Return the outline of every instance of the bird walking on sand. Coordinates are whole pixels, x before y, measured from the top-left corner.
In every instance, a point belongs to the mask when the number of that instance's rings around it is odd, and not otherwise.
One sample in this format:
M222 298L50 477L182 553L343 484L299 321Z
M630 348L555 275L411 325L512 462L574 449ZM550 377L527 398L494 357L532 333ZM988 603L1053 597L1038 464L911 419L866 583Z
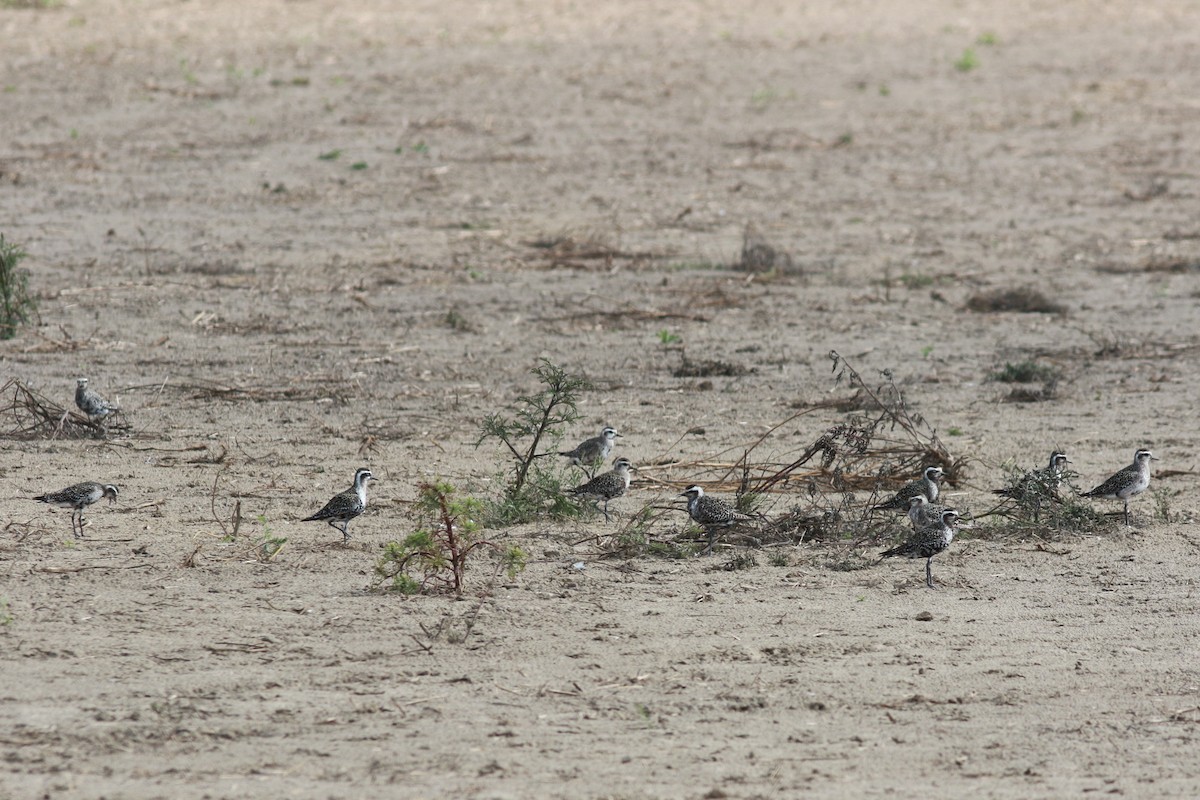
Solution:
M737 523L751 521L753 517L738 511L726 502L705 494L703 488L694 484L679 495L688 498L687 510L691 519L703 527L708 537L708 541L704 554L711 555L714 547L717 529L729 527Z
M117 499L118 489L115 485L92 482L81 482L56 492L46 493L32 499L62 508L69 508L73 511L71 519L72 532L77 539L83 536L83 510L107 496L111 503Z
M361 515L365 510L367 502L366 484L375 478L368 468L361 468L356 471L353 484L351 488L334 496L320 511L300 521L325 521L330 525L343 533L343 543L348 543L350 538L347 529L349 521Z
M75 402L78 408L82 411L92 420L102 420L118 409L88 386L88 378L78 378L75 395Z
M1120 500L1124 502L1124 525L1129 526L1128 504L1130 499L1146 491L1150 482L1150 460L1159 460L1148 450L1140 449L1135 452L1133 463L1117 472L1091 491L1083 493L1083 497Z
M567 457L572 465L580 467L589 478L593 478L596 467L606 461L612 449L615 438L622 436L612 426L605 426L598 436L590 438L581 443L571 450L559 452L559 455Z
M905 485L890 499L873 507L874 510L908 511L911 497L922 493L930 503L936 502L940 493L939 484L944 472L940 467L930 466L925 468L921 477Z
M958 512L953 509L944 509L941 513L940 518L926 522L903 544L880 553L881 558L893 557L926 558L926 585L930 588L936 588L932 578L931 565L933 557L947 549L953 540L955 533L955 525L958 519Z
M636 469L627 458L622 457L616 460L612 470L595 477L583 484L568 491L577 496L591 500L595 503L603 502L603 512L606 523L610 520L607 508L609 502L623 495L628 489L630 482L630 471Z

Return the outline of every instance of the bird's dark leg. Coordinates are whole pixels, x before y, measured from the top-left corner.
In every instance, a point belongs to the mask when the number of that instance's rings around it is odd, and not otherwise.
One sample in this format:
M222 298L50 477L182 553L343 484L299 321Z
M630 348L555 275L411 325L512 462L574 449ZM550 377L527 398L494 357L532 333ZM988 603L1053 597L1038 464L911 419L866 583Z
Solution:
M609 515L607 509L607 504L608 500L606 499L603 503L603 512L606 524L609 522Z
M1128 500L1124 500L1124 523L1126 527L1129 527L1128 504Z
M933 582L931 570L932 556L927 560L926 569L926 581L928 588L932 589L936 588Z
M348 524L349 520L347 520L342 523L341 530L343 534L343 543L344 545L349 543L350 539L348 532Z
M710 557L713 553L713 549L715 544L716 533L715 535L715 529L711 527L707 527L706 532L708 536L707 546L703 554Z
M76 538L83 538L83 532L82 509L79 509L73 513L72 517L73 527L73 532ZM76 525L76 519L77 521L77 528Z

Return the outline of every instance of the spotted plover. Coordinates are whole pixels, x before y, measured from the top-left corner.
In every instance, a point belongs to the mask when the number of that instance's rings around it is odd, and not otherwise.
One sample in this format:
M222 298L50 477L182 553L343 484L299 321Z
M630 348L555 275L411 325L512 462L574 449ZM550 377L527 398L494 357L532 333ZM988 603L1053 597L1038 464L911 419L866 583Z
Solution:
M73 510L71 519L72 531L76 538L82 537L84 524L82 517L85 508L108 496L111 503L117 499L118 489L115 485L92 482L81 482L56 492L46 493L32 499L62 508L69 508Z
M935 466L928 466L923 472L922 477L907 484L903 487L890 499L873 507L874 510L908 511L911 497L922 493L931 503L937 501L939 494L939 482L945 472L939 467Z
M594 474L595 468L606 461L612 449L615 438L622 436L613 428L606 425L598 436L590 438L581 443L572 450L559 452L559 455L567 457L572 465L580 467L591 478Z
M914 531L931 522L936 522L940 517L946 506L930 503L927 497L923 493L911 496L907 514Z
M1158 459L1149 450L1139 449L1135 454L1133 463L1114 474L1093 490L1082 494L1085 497L1122 500L1124 504L1124 524L1129 527L1128 503L1131 498L1144 492L1148 488L1151 476L1149 461Z
M367 482L375 478L368 468L359 468L355 474L353 486L349 489L336 495L319 511L300 521L327 521L329 525L341 531L344 537L343 543L348 543L350 538L347 531L349 521L362 514L365 510L367 501L366 488Z
M118 409L88 386L88 378L78 378L76 387L75 400L77 407L93 420L102 420Z
M705 494L703 488L695 484L679 495L688 498L687 508L690 518L705 529L708 539L705 555L711 555L715 543L716 529L729 527L739 522L752 521L753 517L738 511L726 502Z
M944 509L939 518L928 521L921 525L905 543L879 554L883 558L896 556L910 558L926 558L926 584L930 589L935 588L931 571L932 558L947 549L954 538L958 512L953 509Z
M609 522L609 515L607 509L608 502L621 496L627 491L630 483L630 471L636 469L627 458L622 457L616 460L612 470L595 477L570 491L574 495L591 500L596 503L603 502L603 510L605 521Z

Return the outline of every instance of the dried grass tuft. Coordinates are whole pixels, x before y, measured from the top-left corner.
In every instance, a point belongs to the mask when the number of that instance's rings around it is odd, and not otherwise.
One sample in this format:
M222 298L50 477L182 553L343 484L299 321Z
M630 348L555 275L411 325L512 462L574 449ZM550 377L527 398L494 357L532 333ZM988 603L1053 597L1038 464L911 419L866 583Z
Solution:
M1032 287L1019 287L1021 288L995 290L972 295L967 301L966 306L968 310L983 313L996 312L1042 313L1064 315L1068 312L1066 306L1051 300L1041 291Z
M26 440L65 438L69 439L104 438L114 432L124 433L129 431L131 427L124 419L121 411L115 411L103 420L94 420L79 411L59 405L17 379L11 379L0 388L0 419L10 419L10 425L2 434L9 438Z

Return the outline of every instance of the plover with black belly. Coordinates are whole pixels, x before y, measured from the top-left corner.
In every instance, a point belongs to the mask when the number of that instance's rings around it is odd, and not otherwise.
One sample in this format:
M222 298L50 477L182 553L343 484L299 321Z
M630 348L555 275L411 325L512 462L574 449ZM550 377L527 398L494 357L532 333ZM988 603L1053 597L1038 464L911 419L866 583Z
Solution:
M705 494L703 488L695 484L679 495L688 498L687 508L690 518L705 529L708 539L705 555L711 555L715 542L717 528L729 527L739 522L752 521L753 517L738 511L726 502Z
M917 529L913 536L899 546L880 553L881 558L893 557L926 558L926 583L929 588L936 588L932 578L931 566L932 558L947 549L953 540L955 532L955 525L958 519L958 512L953 509L944 509L938 519L930 520Z
M349 521L362 514L365 510L367 502L366 483L374 478L372 472L365 468L359 468L355 474L353 486L349 489L336 495L319 511L300 521L327 521L329 525L343 532L343 543L348 543L350 538L347 531Z
M56 492L46 493L32 499L62 508L69 508L73 510L71 521L73 534L78 538L83 536L83 524L82 515L84 509L105 497L109 498L111 502L116 500L119 490L115 485L93 482L81 482Z
M622 435L610 426L605 426L598 436L587 439L571 450L559 452L559 455L567 457L572 465L578 466L585 471L589 478L593 477L595 468L606 461L613 448L614 439Z
M603 512L606 522L610 521L607 506L610 501L623 495L628 489L630 482L630 470L637 470L628 459L622 457L616 460L612 470L595 477L580 486L570 490L571 494L591 500L596 503L603 502Z
M1120 500L1124 502L1124 524L1129 527L1128 503L1130 499L1146 491L1151 479L1149 461L1158 459L1148 450L1140 449L1135 452L1133 463L1114 474L1093 490L1083 493L1083 497Z
M118 409L88 386L88 378L78 378L75 395L75 402L78 408L86 414L91 420L102 420Z
M890 499L873 507L873 510L879 510L908 511L911 497L922 493L930 503L936 502L940 493L939 484L944 472L940 467L930 466L925 468L921 477L905 485Z

